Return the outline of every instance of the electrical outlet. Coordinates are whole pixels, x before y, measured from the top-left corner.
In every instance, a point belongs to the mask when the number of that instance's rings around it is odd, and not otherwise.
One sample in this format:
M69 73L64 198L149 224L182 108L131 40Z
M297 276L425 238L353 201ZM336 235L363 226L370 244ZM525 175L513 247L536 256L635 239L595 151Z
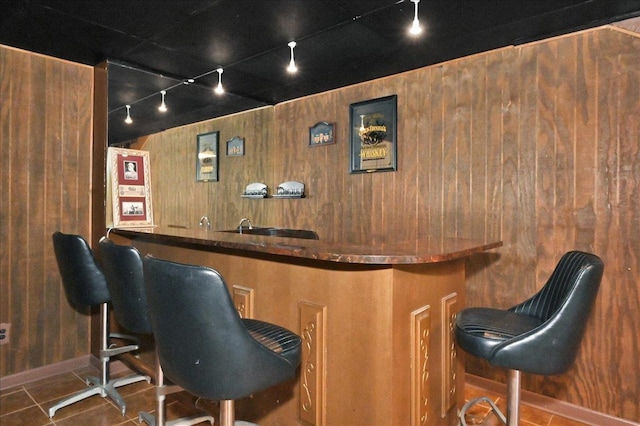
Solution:
M6 344L9 343L10 332L11 324L9 323L0 323L0 345Z

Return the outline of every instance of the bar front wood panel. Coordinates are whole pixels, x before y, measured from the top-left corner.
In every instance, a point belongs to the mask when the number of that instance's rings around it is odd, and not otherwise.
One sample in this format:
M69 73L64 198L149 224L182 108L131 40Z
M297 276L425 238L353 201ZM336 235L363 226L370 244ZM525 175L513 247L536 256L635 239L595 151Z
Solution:
M310 262L275 256L264 258L217 253L136 241L134 245L143 253L149 253L158 258L213 267L221 273L232 293L235 285L254 289L253 310L256 319L272 322L290 329L303 337L303 360L298 378L291 382L238 402L236 406L238 417L267 426L299 423L319 426L342 425L408 425L415 401L428 401L418 425L457 425L456 404L462 402L464 381L463 366L451 356L452 348L441 346L451 327L450 321L462 304L449 304L449 309L443 309L454 293L460 302L464 291L464 260L418 265L389 266L369 265L338 265L331 262ZM428 304L430 308L428 347L421 350L428 352L427 366L418 370L412 369L411 329L415 320L412 313ZM412 382L421 381L424 387L412 394ZM442 370L452 372L444 387ZM440 402L444 400L448 401L444 411ZM428 377L422 377L425 371L431 372Z
M63 292L51 241L51 234L56 230L90 236L91 198L91 157L92 71L89 67L58 60L6 47L0 46L0 160L0 322L11 322L10 343L0 346L0 376L5 376L88 354L90 336L88 312L78 312L70 307Z
M241 114L151 136L145 140L145 148L151 151L155 179L154 200L160 214L183 219L191 226L202 210L210 211L214 229L233 228L244 215L258 225L316 229L321 239L343 241L380 241L438 234L505 241L501 251L474 256L467 261L467 305L508 307L532 295L543 284L564 251L579 249L596 253L604 259L606 267L602 289L575 367L562 376L545 378L525 375L522 383L526 389L618 417L640 422L640 378L627 373L640 370L640 337L633 331L640 328L640 196L640 155L638 139L640 132L640 38L626 31L605 27L553 39L489 52L277 105L273 108ZM349 103L398 94L398 172L349 175ZM189 157L183 162L172 159L180 143L192 144L198 131L221 130L221 141L237 135L247 135L245 157L221 157L221 179L219 183L199 184L185 199L181 185L174 185L175 177L193 179L193 159ZM301 200L244 200L238 196L243 186L258 179L273 188L285 179L305 182L309 196ZM336 122L336 145L308 147L308 127L319 121ZM503 373L467 356L468 372L503 381ZM272 120L273 128L256 132L255 125ZM157 142L172 139L177 145Z

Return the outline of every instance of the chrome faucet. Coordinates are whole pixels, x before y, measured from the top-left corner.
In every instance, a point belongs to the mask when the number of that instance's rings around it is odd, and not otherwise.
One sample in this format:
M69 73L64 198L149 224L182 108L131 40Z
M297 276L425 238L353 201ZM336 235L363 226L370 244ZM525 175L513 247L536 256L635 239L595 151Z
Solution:
M241 219L239 225L238 224L239 233L242 234L243 224L245 222L249 223L248 224L248 229L253 229L251 222L248 218L245 217Z
M204 228L206 225L206 229L208 232L211 228L211 226L209 218L206 216L202 216L199 222L199 226L200 228Z

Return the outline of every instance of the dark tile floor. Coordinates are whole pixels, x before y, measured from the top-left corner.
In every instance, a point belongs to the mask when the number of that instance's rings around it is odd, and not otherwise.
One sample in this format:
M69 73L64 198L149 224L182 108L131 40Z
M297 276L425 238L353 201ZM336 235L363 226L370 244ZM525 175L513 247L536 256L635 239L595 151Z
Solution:
M84 377L90 374L96 375L96 371L88 367L77 371L58 375L5 390L0 393L0 426L40 426L44 425L77 426L138 425L138 412L144 410L152 411L155 406L155 392L153 386L144 382L137 383L118 388L127 404L127 413L123 418L118 407L108 398L94 396L58 410L52 420L47 415L49 407L64 396L84 388ZM534 410L525 405L521 409L521 425L526 426L580 426L585 424L559 417L543 411ZM193 405L195 399L184 392L167 396L167 418L172 419L197 413ZM501 423L491 414L489 405L473 407L468 413L467 420L469 425L497 426ZM465 391L465 398L470 399L482 395L487 395L485 391L468 385ZM199 404L204 410L215 413L218 409L215 403L204 401ZM501 409L505 408L504 396L488 394Z
M103 398L96 395L58 410L51 420L48 416L48 410L56 402L65 396L86 388L84 378L88 375L96 375L98 371L89 367L32 382L0 392L0 426L39 426L43 425L78 426L138 425L138 412L143 411L155 412L155 388L144 381L117 388L127 405L126 415L122 416L119 407L109 398ZM194 407L195 398L183 392L167 396L167 419L173 419L200 413ZM208 401L197 404L210 412L217 412L217 404ZM115 377L122 376L116 373Z

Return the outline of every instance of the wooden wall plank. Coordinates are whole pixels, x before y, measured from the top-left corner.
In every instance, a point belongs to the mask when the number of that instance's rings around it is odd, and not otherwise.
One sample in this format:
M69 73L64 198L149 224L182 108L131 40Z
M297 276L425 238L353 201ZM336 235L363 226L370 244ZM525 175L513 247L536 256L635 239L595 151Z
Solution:
M11 319L11 287L9 283L11 275L9 266L12 261L10 245L11 241L5 227L9 223L11 210L4 207L11 205L11 194L9 180L5 178L11 173L12 156L8 153L14 150L14 144L10 136L12 132L10 122L12 112L13 84L6 76L10 75L10 51L0 48L0 93L3 97L3 101L0 105L0 145L8 154L0 156L0 205L4 208L0 208L0 286L5 292L4 297L0 298L0 321ZM0 371L10 371L8 356L0 356Z
M60 150L62 135L63 120L62 109L58 107L64 103L62 90L53 90L45 99L45 110L49 116L48 127L49 137L57 143L43 144L42 149L42 157L48 159L42 166L46 183L43 197L47 218L53 223L61 223L62 217L60 210L55 208L58 204L61 191L59 180L59 165L63 163ZM43 297L44 305L43 311L45 318L60 318L59 309L60 305L66 302L61 288L58 284L57 277L47 272L57 269L51 245L45 245L43 255L44 264L43 276L39 278L44 282L44 293ZM61 336L63 325L57 321L43 321L42 327L44 332L42 345L48 349L44 354L44 364L51 364L57 359L62 359ZM62 86L63 74L59 71L48 77L50 87L58 88ZM51 237L48 235L41 235L42 240ZM46 233L45 228L41 232Z

